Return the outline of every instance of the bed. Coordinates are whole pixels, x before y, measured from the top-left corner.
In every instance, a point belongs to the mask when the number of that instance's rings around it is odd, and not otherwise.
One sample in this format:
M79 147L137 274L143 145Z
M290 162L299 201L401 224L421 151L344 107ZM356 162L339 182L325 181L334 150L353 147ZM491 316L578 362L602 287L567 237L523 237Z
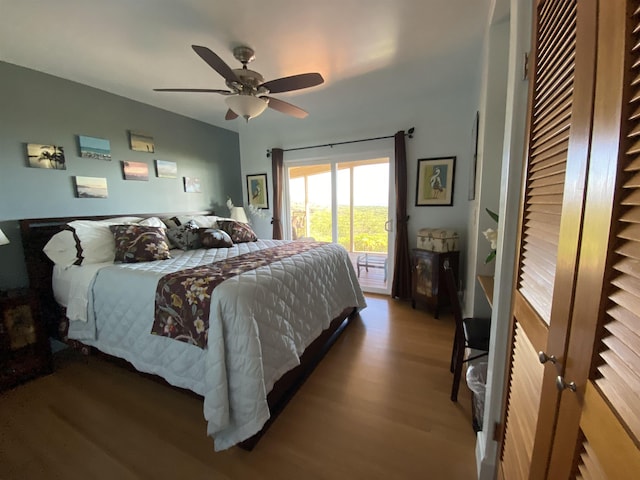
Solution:
M203 411L216 451L237 445L250 450L338 335L366 303L345 248L335 244L255 239L246 232L238 237L237 223L226 229L232 242L215 243L227 219L196 212L184 215L147 215L120 217L94 217L21 220L21 229L31 287L38 292L51 334L129 362L138 371L159 376L170 385L188 390L203 397ZM59 237L69 241L69 225L76 245L74 263L51 254L50 245ZM143 238L140 232L165 238L179 248L165 249L161 241L144 243L145 249L120 248L124 241ZM109 229L115 238L116 262L101 253L109 248L83 248L100 236L106 242ZM168 234L187 231L210 248L184 248L183 237ZM161 227L156 223L160 217L167 223ZM212 247L211 232L217 232ZM126 255L141 255L141 261Z

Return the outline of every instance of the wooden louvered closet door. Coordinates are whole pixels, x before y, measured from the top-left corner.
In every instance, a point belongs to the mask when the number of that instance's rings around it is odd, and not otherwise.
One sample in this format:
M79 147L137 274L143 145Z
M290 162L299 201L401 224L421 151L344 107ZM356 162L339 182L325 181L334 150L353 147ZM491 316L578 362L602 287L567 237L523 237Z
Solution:
M536 3L537 23L534 27L536 50L531 108L530 141L523 207L519 276L514 297L514 344L505 411L506 427L499 473L503 479L634 479L640 477L640 0L549 1ZM557 58L567 54L559 45L568 45L574 56L572 99L558 234L556 238L550 210L545 212L545 228L530 221L536 196L537 130L542 123L538 97L544 88L545 52L551 49ZM557 357L557 363L534 366L537 349ZM553 27L574 36L572 41L556 32L550 41L546 34ZM556 391L556 378L576 388ZM533 268L527 264L530 255L535 258ZM553 201L546 204L558 205L556 192ZM554 94L564 95L559 88Z
M569 316L573 306L573 295L583 210L584 195L591 129L595 59L594 38L597 0L539 0L534 3L534 31L528 122L528 139L523 198L521 209L519 249L514 299L511 366L507 384L503 440L499 471L504 479L545 478L560 396L555 387L555 378L561 371L569 330ZM545 367L537 360L539 350L558 357L558 364Z
M562 394L548 475L550 479L581 478L640 479L640 302L640 0L600 0L597 37L598 50L593 130L583 230L573 313L564 378L577 384L576 392L566 391Z

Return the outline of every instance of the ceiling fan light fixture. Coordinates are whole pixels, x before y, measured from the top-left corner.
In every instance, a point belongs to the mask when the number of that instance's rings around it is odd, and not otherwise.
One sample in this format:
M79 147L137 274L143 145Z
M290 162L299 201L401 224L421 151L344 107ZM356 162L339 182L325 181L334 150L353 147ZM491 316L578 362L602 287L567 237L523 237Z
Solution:
M255 58L254 51L250 47L242 46L236 47L233 51L234 57L242 63L242 69L232 69L215 53L205 46L192 45L193 49L199 57L220 75L224 78L228 90L196 88L167 88L155 89L153 91L170 92L215 93L226 96L226 102L229 107L225 115L225 120L232 120L240 116L247 120L257 117L268 107L285 114L297 118L304 118L309 114L305 110L270 95L276 93L281 93L313 87L325 83L321 73L305 73L279 78L265 82L261 74L247 68L247 64Z
M268 107L268 100L263 99L252 95L244 95L227 96L225 100L229 108L238 115L246 119L247 121L260 115Z

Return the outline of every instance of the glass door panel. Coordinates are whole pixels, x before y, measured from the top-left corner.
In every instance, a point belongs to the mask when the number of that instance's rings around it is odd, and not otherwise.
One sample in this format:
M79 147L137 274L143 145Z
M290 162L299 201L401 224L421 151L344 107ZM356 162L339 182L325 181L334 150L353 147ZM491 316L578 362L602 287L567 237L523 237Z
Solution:
M332 176L330 163L320 165L298 166L289 168L289 199L291 234L291 239L312 238L319 241L333 242L332 219L333 215L332 202Z
M378 293L388 293L390 268L389 259L389 234L385 228L388 219L389 181L389 163L387 158L348 162L337 163L338 233L339 241L350 253L363 290Z
M390 165L387 157L354 161L335 160L327 163L288 166L288 175L290 238L334 242L341 244L349 253L363 290L378 293L389 293L391 276L390 239L391 233L387 229L389 214Z

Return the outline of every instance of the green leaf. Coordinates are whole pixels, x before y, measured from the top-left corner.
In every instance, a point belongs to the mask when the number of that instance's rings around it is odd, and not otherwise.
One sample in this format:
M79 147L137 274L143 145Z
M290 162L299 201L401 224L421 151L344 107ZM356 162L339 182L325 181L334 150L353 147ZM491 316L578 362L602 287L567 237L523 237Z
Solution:
M499 221L499 217L498 214L492 211L487 208L486 209L486 210L489 215L493 220L497 222Z
M495 257L496 255L496 251L492 251L486 258L484 263L487 264L491 262Z

